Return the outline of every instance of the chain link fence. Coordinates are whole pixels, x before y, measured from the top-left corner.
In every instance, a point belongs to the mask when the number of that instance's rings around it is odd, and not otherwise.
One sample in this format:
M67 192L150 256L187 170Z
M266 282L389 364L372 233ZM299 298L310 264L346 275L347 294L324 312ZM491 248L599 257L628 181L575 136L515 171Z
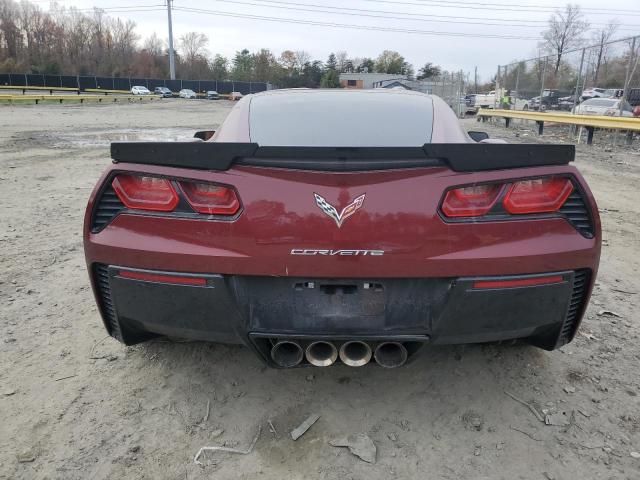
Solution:
M583 114L601 114L619 116L633 116L633 108L640 105L640 69L638 63L640 48L640 36L609 42L605 42L578 49L565 52L561 55L550 54L497 67L495 108L544 111L562 111ZM611 100L584 103L587 99L606 98Z
M134 86L143 86L152 91L157 87L166 87L175 92L184 89L189 89L203 93L209 90L214 90L221 94L228 94L232 92L239 92L244 95L272 89L272 85L266 82L248 82L205 80L180 80L116 77L82 76L74 76L13 73L0 74L0 85L21 88L30 87L47 88L66 88L83 90L113 90L128 91Z

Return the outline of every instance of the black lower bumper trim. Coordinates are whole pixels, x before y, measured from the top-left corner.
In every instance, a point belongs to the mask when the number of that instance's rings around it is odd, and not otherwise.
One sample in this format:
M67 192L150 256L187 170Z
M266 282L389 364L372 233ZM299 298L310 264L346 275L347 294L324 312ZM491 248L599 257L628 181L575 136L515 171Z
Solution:
M548 273L559 279L555 283L511 288L474 288L475 282L500 279L534 279L540 275L443 279L329 279L199 275L207 280L205 285L180 285L128 278L118 273L126 267L94 266L94 279L105 323L111 334L126 344L135 344L157 334L217 342L245 344L266 358L260 346L261 339L279 338L378 341L382 339L395 339L419 345L426 343L439 344L473 343L527 338L540 348L553 349L571 340L580 321L588 298L590 275L587 270ZM173 272L149 272L169 275Z

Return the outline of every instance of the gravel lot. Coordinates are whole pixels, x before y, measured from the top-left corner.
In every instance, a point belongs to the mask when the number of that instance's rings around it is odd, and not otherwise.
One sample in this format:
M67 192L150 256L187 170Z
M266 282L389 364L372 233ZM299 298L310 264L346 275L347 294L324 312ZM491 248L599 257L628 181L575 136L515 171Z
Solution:
M82 218L89 192L109 159L108 144L112 139L188 138L194 130L217 126L232 107L228 102L181 101L176 99L151 104L0 106L0 474L1 479L198 479L202 478L337 479L441 478L446 479L640 479L640 326L637 306L640 301L640 217L640 156L637 150L579 145L577 163L592 186L602 212L605 244L597 286L579 335L573 343L556 352L546 352L527 346L490 345L428 348L412 365L390 371L375 367L277 370L267 369L245 348L161 340L128 348L105 336L88 284L82 249ZM342 448L330 447L328 440L365 432L377 445L376 464L365 463ZM530 127L505 128L464 120L467 129L481 129L511 141L539 141ZM250 455L206 454L203 466L194 465L193 456L204 444L247 448L260 426L263 431ZM506 395L505 390L557 418L566 418L566 426L545 425L526 407ZM287 433L314 412L321 418L295 443ZM548 127L543 142L563 139L561 130Z

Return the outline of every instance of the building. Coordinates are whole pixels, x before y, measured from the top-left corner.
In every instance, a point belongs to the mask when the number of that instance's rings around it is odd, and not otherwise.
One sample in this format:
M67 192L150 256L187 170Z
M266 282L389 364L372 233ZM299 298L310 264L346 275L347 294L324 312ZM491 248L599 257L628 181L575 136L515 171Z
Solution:
M391 88L403 88L408 90L412 90L428 94L434 93L434 89L437 85L434 81L430 80L429 81L409 80L406 75L373 73L341 73L339 79L341 88L354 89Z
M373 85L385 81L402 79L405 80L408 78L404 75L378 73L341 73L339 76L339 80L341 88L358 89L371 89L376 87Z

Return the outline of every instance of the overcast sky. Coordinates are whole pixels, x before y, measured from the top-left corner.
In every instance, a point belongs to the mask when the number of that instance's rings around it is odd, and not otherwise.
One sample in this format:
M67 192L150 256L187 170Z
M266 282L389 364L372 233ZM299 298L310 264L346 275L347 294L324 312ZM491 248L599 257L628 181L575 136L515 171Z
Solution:
M174 37L177 41L182 34L191 31L204 32L209 38L208 52L232 57L235 51L246 48L252 51L267 47L277 55L284 50L306 50L315 59L326 60L329 53L344 50L352 57L375 57L384 49L399 51L417 69L426 62L436 63L448 70L461 70L472 73L475 65L484 81L494 74L498 64L505 64L515 59L534 57L541 32L554 9L564 3L551 0L476 0L205 0L174 0ZM168 38L166 9L160 7L166 0L63 0L59 4L81 8L99 6L107 9L127 6L132 11L112 10L108 14L134 20L143 38L155 32L163 39ZM640 35L640 0L574 0L582 9L595 29L615 18L621 24L617 37ZM367 30L270 21L264 18L244 18L227 14L325 23L344 24L387 29L413 30L462 34L468 37ZM145 11L133 11L133 6L158 6ZM208 12L185 11L180 9L204 9ZM493 35L513 38L487 38L482 36ZM47 8L46 1L36 1L43 8Z

